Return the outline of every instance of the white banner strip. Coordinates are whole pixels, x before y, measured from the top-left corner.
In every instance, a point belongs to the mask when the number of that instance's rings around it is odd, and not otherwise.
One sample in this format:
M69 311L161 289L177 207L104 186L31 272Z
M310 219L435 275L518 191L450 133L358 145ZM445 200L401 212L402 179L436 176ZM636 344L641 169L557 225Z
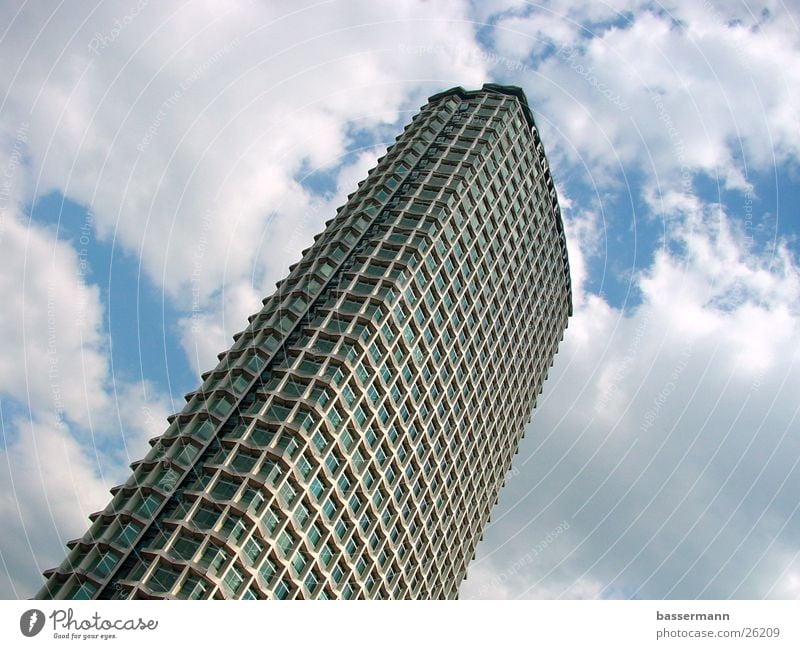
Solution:
M135 647L271 647L277 646L304 647L390 648L429 647L662 647L697 646L800 647L800 604L793 601L601 601L321 602L238 601L194 602L80 602L0 601L0 637L6 647L82 646Z

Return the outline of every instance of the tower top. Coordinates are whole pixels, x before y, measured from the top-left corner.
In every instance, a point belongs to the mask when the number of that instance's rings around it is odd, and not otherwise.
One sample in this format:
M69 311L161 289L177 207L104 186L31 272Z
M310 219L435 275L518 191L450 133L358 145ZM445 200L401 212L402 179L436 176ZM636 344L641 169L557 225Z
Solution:
M490 83L485 83L480 90L467 91L462 86L457 86L430 96L427 101L432 102L447 96L457 96L462 99L466 99L477 96L481 93L488 92L509 95L517 98L519 102L526 120L531 129L535 129L535 121L526 96L524 91L521 87L513 85L505 85Z

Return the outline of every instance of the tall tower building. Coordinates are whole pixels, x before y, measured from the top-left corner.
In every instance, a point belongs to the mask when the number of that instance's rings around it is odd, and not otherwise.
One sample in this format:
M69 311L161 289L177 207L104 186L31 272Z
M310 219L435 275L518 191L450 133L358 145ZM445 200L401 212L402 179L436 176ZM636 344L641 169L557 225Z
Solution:
M571 293L566 244L556 193L532 114L521 88L488 84L476 92L455 88L433 95L277 287L202 384L153 445L103 511L93 514L87 534L69 544L68 558L49 572L38 598L298 598L455 598L486 524L571 314Z

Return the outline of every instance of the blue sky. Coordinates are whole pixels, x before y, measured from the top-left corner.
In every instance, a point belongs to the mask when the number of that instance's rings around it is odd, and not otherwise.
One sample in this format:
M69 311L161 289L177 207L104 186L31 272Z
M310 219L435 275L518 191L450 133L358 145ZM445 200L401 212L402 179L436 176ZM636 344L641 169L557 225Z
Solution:
M113 2L70 9L7 4L3 8L0 132L0 287L5 307L0 318L0 397L2 514L0 596L29 597L40 584L39 572L61 561L64 542L84 532L87 514L106 505L109 487L120 482L190 391L298 256L429 95L457 84L471 89L490 81L523 86L533 108L557 183L569 240L575 312L535 414L461 592L462 598L797 597L800 593L798 490L800 482L797 410L798 220L800 133L797 10L783 4L667 2L427 2L409 0L398 3L230 3L193 5Z

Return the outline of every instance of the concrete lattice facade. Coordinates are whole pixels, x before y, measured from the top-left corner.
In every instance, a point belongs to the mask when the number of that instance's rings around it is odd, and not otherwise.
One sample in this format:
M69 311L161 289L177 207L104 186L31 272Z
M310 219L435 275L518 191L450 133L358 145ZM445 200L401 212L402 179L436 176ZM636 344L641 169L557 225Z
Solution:
M68 544L71 552L61 566L47 572L42 598L453 598L462 582L572 311L565 240L556 195L538 133L523 93L516 87L487 85L478 92L456 88L433 96L269 298L187 402L122 487L112 489L113 499L82 538Z

